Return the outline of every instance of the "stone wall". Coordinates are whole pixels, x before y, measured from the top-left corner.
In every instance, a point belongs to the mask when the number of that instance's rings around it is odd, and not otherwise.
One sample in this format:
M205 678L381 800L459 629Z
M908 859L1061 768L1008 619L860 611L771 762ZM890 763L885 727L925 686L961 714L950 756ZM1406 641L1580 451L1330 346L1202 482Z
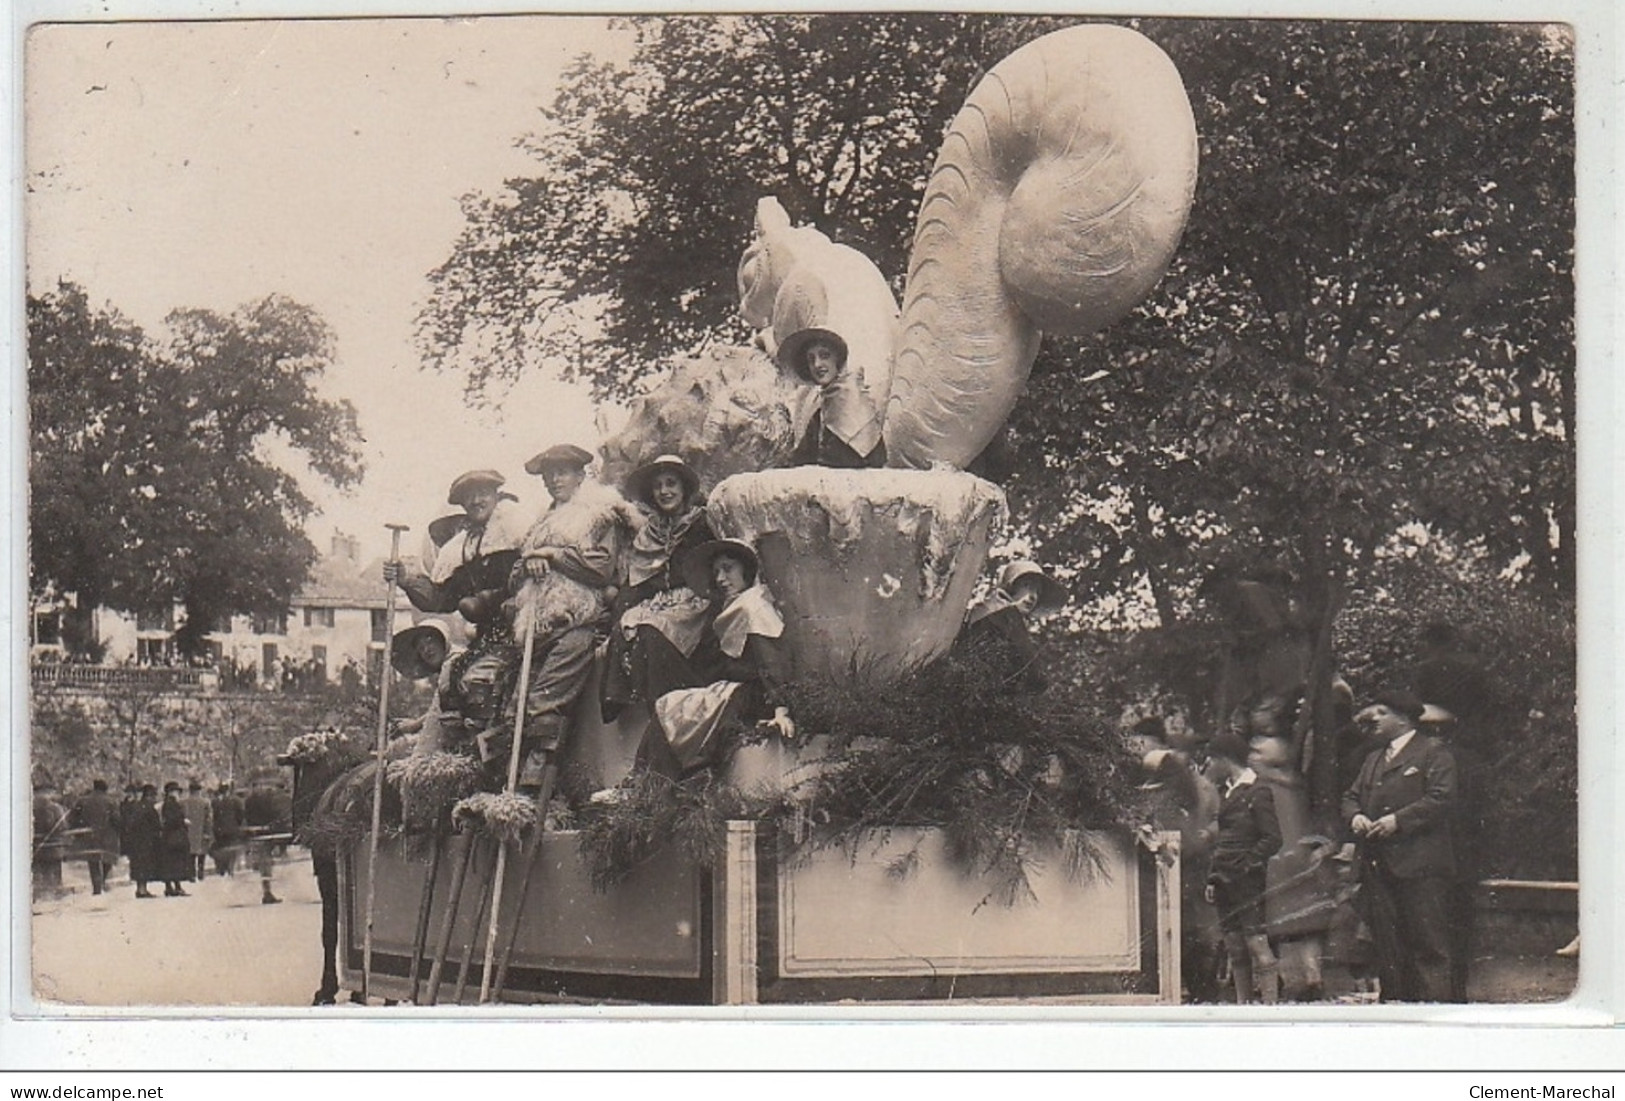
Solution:
M30 750L33 777L51 782L68 794L88 790L93 779L103 778L116 790L131 779L159 784L172 779L184 782L194 777L211 787L224 780L244 781L254 768L271 765L292 737L332 722L369 737L377 725L377 700L369 695L334 691L304 694L260 692L205 693L134 685L111 685L92 689L35 683L31 697ZM392 702L392 715L405 716L421 712L429 701L421 688L397 685Z

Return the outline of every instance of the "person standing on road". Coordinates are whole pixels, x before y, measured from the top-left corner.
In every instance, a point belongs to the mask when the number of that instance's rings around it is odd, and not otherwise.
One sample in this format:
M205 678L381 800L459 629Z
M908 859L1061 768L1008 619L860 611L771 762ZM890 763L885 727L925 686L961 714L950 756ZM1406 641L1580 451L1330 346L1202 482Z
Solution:
M244 802L242 797L236 794L230 782L221 782L211 806L211 814L214 828L214 845L212 853L217 875L226 876L234 874L235 862L243 846Z
M1377 951L1381 1001L1445 1002L1451 999L1451 950L1448 899L1455 868L1451 823L1458 794L1457 763L1441 741L1416 730L1425 705L1408 691L1383 692L1355 718L1385 744L1367 757L1356 779L1342 799L1342 816L1357 841L1366 914Z
M106 889L107 877L120 853L119 808L110 794L106 780L95 779L90 792L81 795L74 805L70 818L71 825L88 831L85 855L94 895L101 895Z
M274 851L279 837L284 845L291 835L292 823L291 799L282 788L280 775L273 773L257 775L245 804L245 831L252 839L255 864L261 878L263 904L275 904L283 901L273 893Z
M130 804L124 835L130 868L130 876L136 887L135 898L155 898L147 888L148 882L160 878L158 864L162 824L155 802L158 792L153 784L144 784L139 787L139 793Z
M180 797L181 788L178 782L170 781L165 784L163 802L159 809L160 827L159 877L165 882L165 897L185 897L189 894L181 886L182 881L188 879L192 863L189 853L189 825L185 809Z
M188 848L190 863L188 879L195 881L203 879L206 873L205 862L212 846L214 829L212 805L204 794L201 782L194 778L189 783L187 796L181 800L188 820Z

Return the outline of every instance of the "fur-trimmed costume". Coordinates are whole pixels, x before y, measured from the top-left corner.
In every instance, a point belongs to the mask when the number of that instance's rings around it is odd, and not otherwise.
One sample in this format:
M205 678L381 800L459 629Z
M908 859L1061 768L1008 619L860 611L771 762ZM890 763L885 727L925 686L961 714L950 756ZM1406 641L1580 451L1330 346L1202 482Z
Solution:
M590 672L598 631L606 624L610 606L624 578L625 552L642 521L637 511L613 488L585 480L568 502L551 506L531 527L524 540L513 576L518 590L514 637L522 641L531 623L535 624L531 675L526 697L524 740L530 750L554 750L561 743L571 708L584 688ZM548 568L540 578L531 578L525 570L526 561L545 560Z
M494 618L528 527L524 513L512 495L500 496L487 523L477 526L464 515L445 516L431 524L423 553L421 571L402 577L400 585L416 608L429 613L463 612L468 620L479 625Z

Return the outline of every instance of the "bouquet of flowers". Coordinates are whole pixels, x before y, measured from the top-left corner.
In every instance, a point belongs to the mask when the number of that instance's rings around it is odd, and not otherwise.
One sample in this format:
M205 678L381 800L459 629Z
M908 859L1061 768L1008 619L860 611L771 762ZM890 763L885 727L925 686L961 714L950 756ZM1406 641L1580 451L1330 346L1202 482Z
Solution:
M283 765L311 765L327 762L334 754L347 752L349 748L344 732L338 727L328 726L294 737L276 761Z

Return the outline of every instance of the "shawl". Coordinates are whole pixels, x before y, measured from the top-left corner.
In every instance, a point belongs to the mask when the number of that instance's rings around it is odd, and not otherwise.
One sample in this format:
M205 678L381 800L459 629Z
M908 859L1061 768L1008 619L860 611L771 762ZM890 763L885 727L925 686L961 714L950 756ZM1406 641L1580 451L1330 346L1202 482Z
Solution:
M844 368L835 380L820 388L821 400L820 405L823 427L853 448L861 457L871 454L882 439L880 415L873 401L849 369Z
M660 573L671 563L672 556L682 539L705 514L704 506L695 506L672 518L657 512L649 515L634 537L628 554L627 579L629 585L635 586Z
M762 584L757 583L729 602L718 614L714 622L714 630L727 657L737 659L742 656L748 635L755 634L772 639L780 638L784 629L784 619L774 603L771 592Z

